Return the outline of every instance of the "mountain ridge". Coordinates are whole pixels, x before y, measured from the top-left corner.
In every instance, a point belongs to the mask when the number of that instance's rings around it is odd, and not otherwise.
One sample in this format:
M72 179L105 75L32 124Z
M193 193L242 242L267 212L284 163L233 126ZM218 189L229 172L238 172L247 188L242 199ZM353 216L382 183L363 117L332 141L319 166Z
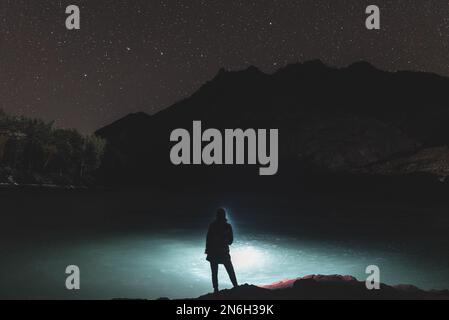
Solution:
M279 69L272 73L265 73L255 66L252 65L242 70L227 70L224 68L220 68L216 75L211 80L207 81L195 92L190 97L186 97L159 111L151 115L143 111L131 113L114 121L110 124L96 130L96 134L102 135L105 129L115 124L129 120L131 118L135 118L139 117L148 119L154 117L168 109L179 104L197 94L204 87L222 77L231 75L231 76L244 74L248 73L253 74L258 74L264 76L273 76L285 73L293 69L301 68L301 70L296 70L293 72L304 71L304 68L311 66L328 69L344 71L353 70L368 70L388 73L391 74L400 74L423 75L427 77L438 79L443 79L449 82L449 78L436 73L419 71L405 70L390 71L382 70L378 68L369 62L365 61L358 61L343 67L335 67L327 65L319 59L315 59L301 63L291 63Z
M95 132L110 142L105 168L153 178L164 172L167 176L178 175L180 171L170 165L168 158L170 145L169 133L176 128L190 128L193 120L201 120L206 126L219 129L230 128L278 128L281 134L280 149L285 168L299 168L303 172L313 168L323 171L356 171L404 154L413 154L425 148L440 147L449 144L449 127L445 125L449 120L449 79L435 74L409 71L390 72L381 70L367 62L357 62L342 68L330 67L318 59L299 64L291 64L271 74L267 74L252 66L240 71L227 71L221 68L214 78L204 84L192 95L151 116L144 113L131 114ZM208 175L212 172L206 168L203 173L195 169L195 175ZM158 172L147 170L149 166L160 168ZM372 169L370 173L379 173Z

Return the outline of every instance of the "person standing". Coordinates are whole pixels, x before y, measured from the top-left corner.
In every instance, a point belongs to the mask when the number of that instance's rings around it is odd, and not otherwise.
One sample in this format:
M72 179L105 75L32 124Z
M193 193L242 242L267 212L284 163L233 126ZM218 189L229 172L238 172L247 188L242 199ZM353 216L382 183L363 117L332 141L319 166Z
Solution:
M223 208L219 208L217 211L215 220L210 224L207 235L205 255L207 254L206 260L210 262L212 277L212 281L214 293L219 293L218 284L218 268L221 263L225 268L234 287L238 286L237 280L231 259L229 246L233 243L233 230L231 225L227 221L226 216L226 212Z

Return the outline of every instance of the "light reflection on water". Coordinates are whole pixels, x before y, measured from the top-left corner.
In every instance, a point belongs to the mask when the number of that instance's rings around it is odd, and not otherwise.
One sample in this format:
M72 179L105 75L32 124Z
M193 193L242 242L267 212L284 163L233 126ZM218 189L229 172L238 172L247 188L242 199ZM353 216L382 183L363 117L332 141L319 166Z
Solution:
M29 250L25 249L7 253L7 257L2 264L0 298L53 298L76 299L145 298L153 299L160 297L180 298L195 297L211 291L209 266L204 255L204 232L174 230L163 234L116 236L95 240L39 246ZM365 268L369 265L378 265L382 273L381 281L389 284L410 283L427 289L449 287L448 264L437 264L391 249L377 250L359 248L351 245L310 241L288 237L265 236L247 233L243 236L237 236L236 243L230 248L239 282L261 285L312 274L349 274L363 280ZM81 290L74 292L65 291L65 266L74 264L81 268ZM227 288L231 286L223 267L220 267L219 279L222 288Z

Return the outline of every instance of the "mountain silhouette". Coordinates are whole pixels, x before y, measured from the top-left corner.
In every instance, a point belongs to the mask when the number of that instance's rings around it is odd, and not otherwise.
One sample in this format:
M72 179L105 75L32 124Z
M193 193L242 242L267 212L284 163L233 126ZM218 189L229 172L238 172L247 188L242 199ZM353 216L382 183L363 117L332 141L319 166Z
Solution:
M289 65L272 74L267 74L254 67L239 71L228 71L221 69L215 77L191 96L151 116L144 113L131 114L95 132L108 141L108 147L100 173L105 181L119 183L123 182L148 184L177 182L189 179L198 182L221 180L259 180L256 168L238 167L174 167L169 160L170 147L174 144L169 141L170 133L177 128L191 129L193 120L202 120L203 127L220 129L231 128L279 128L279 173L276 177L264 178L268 181L305 174L366 172L373 173L395 172L387 164L394 160L409 163L417 153L437 147L440 162L441 152L449 142L449 79L435 74L406 71L391 72L380 70L366 62L358 62L343 68L330 67L317 60ZM446 171L439 166L438 175L445 175Z

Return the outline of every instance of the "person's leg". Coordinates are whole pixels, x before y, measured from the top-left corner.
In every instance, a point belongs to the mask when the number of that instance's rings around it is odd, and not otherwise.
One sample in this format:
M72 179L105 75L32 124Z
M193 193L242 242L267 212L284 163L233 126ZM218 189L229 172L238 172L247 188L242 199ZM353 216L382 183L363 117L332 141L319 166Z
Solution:
M234 269L233 265L230 259L229 261L224 264L225 267L231 281L234 287L237 287L238 285L237 280Z
M212 282L214 290L214 292L218 292L218 264L214 262L210 262L211 269L212 275Z

